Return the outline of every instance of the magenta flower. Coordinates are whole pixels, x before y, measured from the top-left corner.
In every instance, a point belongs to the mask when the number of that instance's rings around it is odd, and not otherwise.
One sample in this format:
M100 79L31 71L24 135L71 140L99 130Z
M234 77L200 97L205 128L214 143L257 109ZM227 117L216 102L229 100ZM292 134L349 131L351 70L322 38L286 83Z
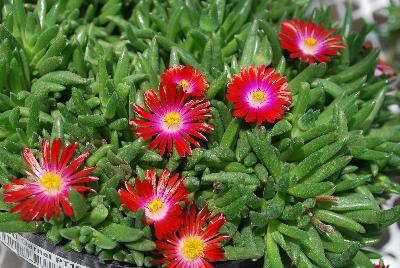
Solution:
M344 48L341 36L331 36L335 31L335 29L331 29L325 30L322 25L316 25L311 21L307 22L303 20L293 19L295 20L287 20L281 24L281 32L279 35L281 42L281 47L289 51L291 58L300 58L301 61L305 62L314 63L315 60L319 62L326 62L331 60L330 56L335 56L340 49Z
M227 86L227 99L234 103L233 108L234 110L233 115L236 117L244 118L246 122L255 122L255 120L259 126L264 121L272 123L276 120L280 120L282 116L289 108L291 101L290 95L291 91L287 89L287 84L285 78L281 77L279 73L274 73L274 68L265 69L265 65L257 67L251 66L247 69L243 67L239 75L234 75L231 82Z
M20 219L29 222L35 218L39 222L45 215L48 221L53 216L57 219L60 213L60 205L66 216L72 217L73 213L69 200L69 190L72 188L79 192L93 191L93 188L77 184L95 181L98 177L88 176L96 168L93 167L77 171L83 164L89 153L85 152L77 157L68 165L78 145L74 143L69 144L62 150L62 143L60 139L55 139L50 147L49 141L45 139L42 143L41 159L39 164L28 147L23 149L22 154L25 162L31 171L24 171L30 179L9 179L14 184L7 184L3 185L4 193L4 201L9 203L20 202L10 210L11 214L21 211Z
M198 98L188 101L186 95L183 90L170 87L166 87L166 91L161 85L159 88L159 98L154 90L148 89L144 95L144 100L150 112L135 103L134 108L135 113L143 119L132 119L129 124L136 127L133 132L138 134L145 140L155 137L149 145L149 150L159 147L159 154L162 155L167 151L168 156L171 152L174 145L180 156L184 157L187 152L190 156L192 152L189 143L193 144L196 147L200 147L200 143L195 138L207 140L203 133L210 132L214 127L204 122L210 118L210 102L203 102L204 98Z

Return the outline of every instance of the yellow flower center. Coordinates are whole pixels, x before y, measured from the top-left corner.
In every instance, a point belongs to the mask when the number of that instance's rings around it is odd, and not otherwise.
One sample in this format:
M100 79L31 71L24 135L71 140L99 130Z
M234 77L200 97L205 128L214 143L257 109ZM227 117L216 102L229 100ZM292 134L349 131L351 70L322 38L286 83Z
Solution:
M192 261L202 256L203 256L204 250L204 244L203 240L198 237L189 237L185 239L184 238L181 248L181 252L186 259Z
M185 79L181 79L183 80L180 80L179 84L181 85L184 91L186 91L189 87L189 82Z
M317 39L310 37L308 37L305 41L305 45L309 46L310 47L314 47L316 45L317 41Z
M154 213L161 209L163 207L163 203L160 199L156 199L154 200L148 204L148 208L150 211L150 212Z
M256 90L258 91L254 91L252 94L252 97L254 101L260 102L265 100L266 96L265 92L261 90Z
M175 112L171 112L164 116L164 121L167 125L168 127L172 127L177 125L180 122L181 116L179 113Z
M59 190L60 187L62 182L61 176L53 172L47 172L40 178L39 182L46 190L53 191Z

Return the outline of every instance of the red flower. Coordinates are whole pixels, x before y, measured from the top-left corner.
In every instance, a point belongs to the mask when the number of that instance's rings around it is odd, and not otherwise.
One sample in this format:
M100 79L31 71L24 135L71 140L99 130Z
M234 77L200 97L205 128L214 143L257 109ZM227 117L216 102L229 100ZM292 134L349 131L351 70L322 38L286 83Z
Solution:
M145 219L147 224L149 225L154 223L156 238L163 238L167 233L175 231L182 224L182 217L181 219L182 210L179 202L182 201L187 202L187 196L188 194L183 183L184 178L179 178L179 174L176 174L170 178L170 173L168 170L164 170L157 183L156 174L155 170L147 170L143 181L137 178L135 181L135 190L127 181L125 184L126 189L120 189L119 193L121 201L124 205L124 207L134 212L141 208L145 209Z
M218 234L220 229L225 222L225 218L220 212L212 218L207 226L203 228L206 222L210 217L212 213L207 211L207 206L200 210L200 211L196 217L196 207L193 203L189 209L184 211L183 217L183 224L175 233L171 233L162 241L156 241L157 248L164 257L158 260L152 262L157 265L167 263L169 264L165 267L186 267L194 268L213 267L209 262L221 261L224 257L224 250L219 246L220 242L231 238L228 236L221 236Z
M393 77L397 76L397 73L393 70L392 66L388 64L383 60L379 58L378 61L377 65L375 69L375 76L379 76L384 75L391 77Z
M227 99L235 104L233 107L234 111L233 115L237 117L244 118L248 122L252 122L256 121L259 125L264 121L271 123L282 118L282 116L289 108L291 101L290 95L291 91L287 89L287 83L285 82L285 78L280 76L279 73L274 73L274 68L269 68L265 70L265 64L257 68L251 65L248 69L242 68L240 74L241 75L234 75L231 82L227 86Z
M330 36L336 31L333 29L325 30L322 25L316 25L311 21L307 22L303 20L294 19L293 21L287 20L281 24L281 32L279 36L282 48L289 50L291 58L300 58L301 61L310 63L311 65L315 60L322 62L330 61L330 56L336 55L339 49L344 48L341 36Z
M50 149L49 140L43 140L42 145L40 164L37 162L30 149L26 148L21 152L25 162L31 171L24 170L30 179L9 179L14 184L9 184L3 185L5 202L21 202L9 211L15 213L21 211L20 219L29 222L35 218L39 222L45 215L48 221L53 216L57 219L60 212L60 203L65 215L70 217L74 214L69 201L69 190L72 188L79 192L94 191L92 188L76 184L96 181L97 177L87 175L96 169L93 167L77 171L83 164L89 153L85 152L79 156L68 165L77 147L77 143L72 143L68 145L63 149L61 139L54 139Z
M163 74L161 74L161 80L162 78L161 86L169 87L175 89L180 86L186 94L193 96L203 96L205 91L208 87L208 83L204 75L199 71L191 66L186 66L182 67L180 64L176 66L172 66L168 69L165 70Z
M389 268L389 265L387 265L383 264L382 259L379 264L375 264L375 268Z
M202 120L207 120L212 116L209 114L210 108L210 102L203 102L202 98L193 99L188 102L185 93L181 90L177 90L168 86L165 91L160 85L158 98L155 91L151 89L147 90L144 95L144 100L150 112L135 103L134 108L135 113L143 119L134 119L130 121L130 125L138 127L133 132L138 134L145 140L155 136L149 146L150 151L159 146L159 152L162 156L166 150L168 156L171 152L173 144L180 156L184 157L186 153L190 155L192 152L189 143L197 147L201 146L194 138L206 140L206 138L202 133L212 131L213 127Z
M389 268L389 265L385 266L387 265L381 264L383 265L379 264L375 264L375 268Z

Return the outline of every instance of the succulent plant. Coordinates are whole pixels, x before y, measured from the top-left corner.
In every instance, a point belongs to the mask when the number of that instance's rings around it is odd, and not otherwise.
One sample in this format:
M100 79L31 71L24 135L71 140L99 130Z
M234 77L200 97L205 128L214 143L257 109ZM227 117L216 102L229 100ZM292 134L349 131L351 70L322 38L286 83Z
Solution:
M210 226L225 221L220 231L224 260L264 259L264 267L374 267L370 259L379 259L379 255L366 249L379 241L380 231L400 219L400 205L384 211L381 207L390 194L400 194L400 186L391 179L400 173L400 119L388 109L390 105L399 103L399 99L388 86L395 78L374 75L379 53L377 49L362 49L365 37L372 28L366 25L360 32L351 33L351 10L343 22L332 22L329 7L322 6L314 10L310 16L305 15L309 1L256 1L139 0L82 1L78 0L40 0L36 3L4 0L0 2L0 182L3 186L0 204L0 232L43 232L51 242L62 245L64 249L97 255L102 260L113 260L151 267L159 243L144 208L128 207L117 190L141 184L151 169L159 176L166 170L186 177L183 183L188 193L187 200L179 199L183 211L187 203L195 203L199 210L207 205L212 214ZM27 167L20 153L29 147L33 158L46 157L40 150L43 140L76 141L77 153L91 152L85 163L97 180L86 180L87 187L96 191L81 196L78 192L84 188L71 189L65 202L72 207L72 217L67 205L58 215L35 222L21 221L7 198L14 178L22 178ZM184 132L187 147L177 140L170 154L150 150L152 139L136 129L151 123L144 123L150 99L163 94L160 90L168 68L179 65L191 67L205 77L204 98L190 95L191 112L197 104L212 116L192 119L207 121L192 143ZM271 84L280 83L278 87L254 93L254 101L264 101L277 92L285 100L278 115L258 120L254 117L239 116L238 106L227 91L241 91L233 86L247 72L251 75L255 69L255 65ZM296 20L309 22L309 29L336 29L335 51L321 57L298 58L295 51L281 44L289 41L282 36L281 26ZM197 241L194 250L185 255L196 259L207 245ZM325 40L315 37L304 41L310 51ZM166 124L173 128L181 118L171 113ZM186 89L190 83L183 78L174 87ZM163 204L155 202L152 207L156 210ZM249 103L258 108L260 103Z

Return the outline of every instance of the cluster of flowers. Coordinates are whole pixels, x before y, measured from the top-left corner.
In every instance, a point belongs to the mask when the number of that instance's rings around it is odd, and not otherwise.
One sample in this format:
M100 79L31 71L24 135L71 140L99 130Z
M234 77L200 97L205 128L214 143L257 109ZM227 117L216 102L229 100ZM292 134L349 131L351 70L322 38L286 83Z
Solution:
M196 203L189 204L188 193L183 183L184 179L177 174L170 176L169 170L164 170L158 179L154 170L147 170L144 180L136 179L134 185L125 182L125 189L119 189L120 198L125 208L134 212L144 208L146 224L154 226L157 247L161 256L154 264L168 263L168 267L212 267L208 261L218 261L224 259L224 252L219 243L230 238L219 234L219 230L225 222L225 217L219 213L211 218L212 212L205 207L196 214ZM210 103L205 101L205 94L209 84L204 75L192 67L176 65L165 70L157 92L149 88L144 94L145 107L135 104L133 108L137 117L129 122L136 129L132 130L145 140L152 139L148 149L158 148L160 155L169 155L174 147L181 157L192 153L190 144L196 147L202 146L198 140L206 140L205 134L213 130L212 126L206 122L210 117ZM14 213L20 212L20 219L27 221L58 218L61 210L69 217L74 216L69 200L69 190L72 188L79 192L95 191L91 188L80 184L94 181L99 178L89 175L96 167L92 167L78 171L90 153L84 152L71 162L78 143L70 143L64 148L60 139L55 139L50 147L49 140L43 140L41 154L40 165L28 147L23 150L22 155L30 171L24 171L30 179L10 178L11 184L3 185L5 202L19 203L10 210ZM233 115L250 123L255 122L259 125L264 122L273 123L280 120L291 104L290 91L284 77L273 69L264 66L243 68L239 74L235 75L227 86L227 100L233 103ZM280 36L282 48L288 50L291 58L296 58L309 63L329 61L340 49L344 47L340 36L332 36L335 30L326 30L320 25L295 19L282 23Z
M184 178L179 178L178 173L171 177L169 170L164 170L157 182L156 170L147 170L143 181L137 178L135 182L135 189L127 181L125 185L126 189L119 189L120 198L125 208L135 212L143 208L145 212L145 220L148 225L154 224L157 248L164 257L154 262L156 264L167 262L178 267L211 267L206 260L213 261L223 260L224 252L218 244L229 237L219 235L219 230L225 222L225 217L219 213L213 217L205 228L203 228L212 215L212 211L208 211L207 206L200 210L196 217L196 205L193 203L183 210L180 203L188 204L188 193L183 183ZM85 152L70 162L77 147L77 143L71 143L63 149L61 139L56 139L50 144L48 140L43 140L40 161L40 165L29 148L24 148L22 155L30 171L24 171L31 179L9 179L13 184L3 185L5 202L21 202L11 209L11 213L21 212L20 219L29 222L35 219L39 222L44 216L48 220L59 217L61 208L66 216L73 217L73 210L69 202L69 192L71 188L79 192L94 191L91 187L77 184L96 181L98 177L88 176L96 167L79 170L90 153Z

